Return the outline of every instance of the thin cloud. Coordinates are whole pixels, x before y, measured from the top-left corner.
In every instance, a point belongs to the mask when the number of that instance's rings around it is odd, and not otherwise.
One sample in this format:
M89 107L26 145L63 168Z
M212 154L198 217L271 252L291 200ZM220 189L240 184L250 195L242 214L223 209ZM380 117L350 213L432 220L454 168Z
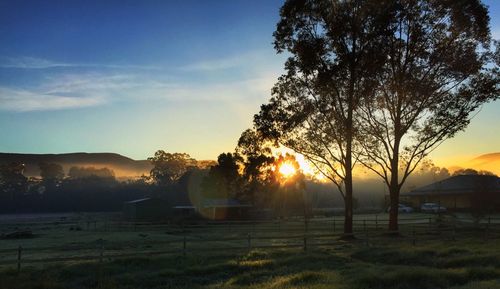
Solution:
M243 112L245 106L257 107L269 97L271 87L279 73L268 66L264 57L259 57L259 53L247 53L238 58L229 57L224 59L203 62L183 68L193 73L235 67L241 65L249 70L246 77L241 76L236 80L229 80L223 77L210 83L193 81L191 74L174 76L164 73L150 73L134 70L128 71L96 70L89 72L76 70L71 73L62 72L46 74L39 80L41 84L27 87L0 86L0 110L17 111L55 110L71 109L115 103L135 103L147 101L178 103L185 102L214 102ZM70 67L75 64L61 63L35 58L25 58L15 61L11 59L7 66L11 67L38 68L61 67Z
M270 54L268 51L260 50L252 51L239 54L216 59L207 60L196 62L182 66L179 69L186 72L210 72L231 69L236 68L240 68L246 70L252 70L253 67L264 67L270 65L269 60L270 55L275 58L274 51Z
M49 110L56 110L76 108L95 106L103 103L104 99L97 97L72 97L59 95L43 94L25 90L12 89L4 87L0 87L0 109L5 110L21 112Z
M232 58L219 59L199 62L180 67L180 70L189 72L202 71L200 72L207 71L205 72L220 70L224 70L234 68L240 66L242 66L245 61L240 58L236 58L232 57Z
M1 68L29 69L39 69L62 68L67 68L71 67L80 68L97 68L120 69L130 69L153 70L158 70L162 68L156 66L140 65L130 65L108 64L86 63L70 63L58 62L46 59L33 57L28 57L24 56L22 57L5 57L1 58L0 63Z
M73 65L65 63L60 63L44 59L32 57L17 57L13 58L9 57L4 57L0 63L0 67L5 68L9 68L32 69L43 69L61 67L69 67Z
M27 89L21 88L0 87L0 110L23 112L28 111L73 109L82 107L97 106L107 103L124 102L141 102L149 100L175 102L209 101L218 103L242 110L244 106L249 105L257 107L259 103L268 98L272 84L277 75L272 74L262 74L257 77L230 82L226 81L208 84L203 84L187 82L172 82L153 79L139 75L91 73L92 74L72 74L49 78L40 86Z
M172 85L138 75L120 74L92 73L81 73L79 74L66 74L55 76L47 77L41 85L28 88L13 87L0 86L0 110L20 112L47 110L60 110L102 105L102 104L122 101L137 102L152 98L156 98L161 99L163 90L172 87Z

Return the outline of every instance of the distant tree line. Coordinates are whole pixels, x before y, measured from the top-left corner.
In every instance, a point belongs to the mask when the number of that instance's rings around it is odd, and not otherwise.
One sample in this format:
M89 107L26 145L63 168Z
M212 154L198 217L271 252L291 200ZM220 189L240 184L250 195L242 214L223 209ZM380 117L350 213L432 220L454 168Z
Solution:
M71 211L107 211L120 210L124 200L129 200L147 194L148 189L137 182L119 182L115 179L113 171L107 168L77 167L72 167L66 176L61 165L54 163L40 163L40 177L28 177L23 176L24 165L20 163L9 163L0 165L0 213Z
M146 197L156 197L170 200L173 205L201 205L205 199L234 199L261 209L276 210L280 216L302 213L304 209L304 178L294 157L290 155L276 157L272 155L271 148L256 131L246 130L242 135L234 152L221 153L213 166L199 168L196 160L184 153L170 153L160 150L148 159L153 165L150 173L134 180L118 181L112 169L89 167L71 167L66 174L62 166L56 163L39 163L40 177L25 177L23 163L14 163L0 164L0 213L79 211L116 211L122 209L123 202ZM296 175L284 182L276 167L284 161L294 163L297 170Z
M256 209L268 209L273 211L275 215L283 217L292 214L303 213L305 205L311 206L306 201L305 177L293 155L288 154L276 156L272 151L272 144L267 142L256 130L248 129L243 132L234 151L220 154L216 164L211 167L201 183L201 191L204 198L214 198L235 199L245 204L250 204ZM278 170L280 165L285 162L292 164L296 172L293 176L285 180Z

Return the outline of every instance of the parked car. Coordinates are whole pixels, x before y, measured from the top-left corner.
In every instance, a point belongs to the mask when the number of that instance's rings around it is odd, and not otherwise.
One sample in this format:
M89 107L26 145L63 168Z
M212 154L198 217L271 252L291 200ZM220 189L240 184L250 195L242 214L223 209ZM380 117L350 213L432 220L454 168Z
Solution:
M403 213L409 213L413 212L413 208L410 207L403 204L398 204L398 212ZM390 212L390 207L391 209L390 205L387 210L387 212Z
M447 209L446 208L435 203L425 203L421 205L421 211L424 212L433 213L446 212Z

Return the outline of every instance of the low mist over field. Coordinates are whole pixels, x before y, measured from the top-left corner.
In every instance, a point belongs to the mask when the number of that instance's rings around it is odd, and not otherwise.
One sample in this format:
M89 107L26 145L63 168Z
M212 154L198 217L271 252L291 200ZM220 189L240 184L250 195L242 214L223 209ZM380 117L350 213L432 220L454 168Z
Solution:
M77 153L55 154L30 154L8 153L0 153L0 163L19 162L25 164L25 170L24 174L29 177L35 177L40 176L40 172L39 163L56 163L62 166L67 175L71 167L93 167L97 169L106 168L111 169L117 178L122 179L134 179L144 175L148 175L153 167L150 161L146 160L136 160L114 153ZM214 163L214 161L199 161L199 167L205 168Z

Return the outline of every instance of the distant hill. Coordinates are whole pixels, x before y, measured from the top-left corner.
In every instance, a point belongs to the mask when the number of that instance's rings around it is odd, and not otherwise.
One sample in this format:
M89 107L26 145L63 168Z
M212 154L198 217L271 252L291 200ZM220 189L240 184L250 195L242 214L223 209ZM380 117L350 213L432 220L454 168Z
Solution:
M500 175L500 152L495 152L497 153L491 153L482 155L471 160L468 165L473 168L477 170L485 170L490 171L498 175Z
M447 167L452 172L461 169L471 168L477 170L484 170L492 172L500 176L500 152L496 152L494 153L490 153L481 155L468 161L467 161Z
M113 170L117 178L133 178L138 177L144 174L148 175L152 167L151 163L147 160L135 160L116 153L90 153L79 152L75 153L55 154L32 154L10 153L0 153L0 164L12 162L23 162L26 167L24 175L29 176L40 176L39 163L44 162L60 164L67 173L71 167L75 166L84 167L89 167L102 168L106 167ZM217 163L212 160L200 160L197 167L206 168Z
M56 154L31 154L9 153L0 153L0 163L17 162L21 162L26 165L25 176L39 176L39 163L43 162L56 163L61 164L66 172L73 166L89 167L92 166L98 168L106 167L112 169L115 173L117 177L132 177L139 176L143 174L148 174L152 167L149 161L145 160L136 160L114 153L78 153Z

